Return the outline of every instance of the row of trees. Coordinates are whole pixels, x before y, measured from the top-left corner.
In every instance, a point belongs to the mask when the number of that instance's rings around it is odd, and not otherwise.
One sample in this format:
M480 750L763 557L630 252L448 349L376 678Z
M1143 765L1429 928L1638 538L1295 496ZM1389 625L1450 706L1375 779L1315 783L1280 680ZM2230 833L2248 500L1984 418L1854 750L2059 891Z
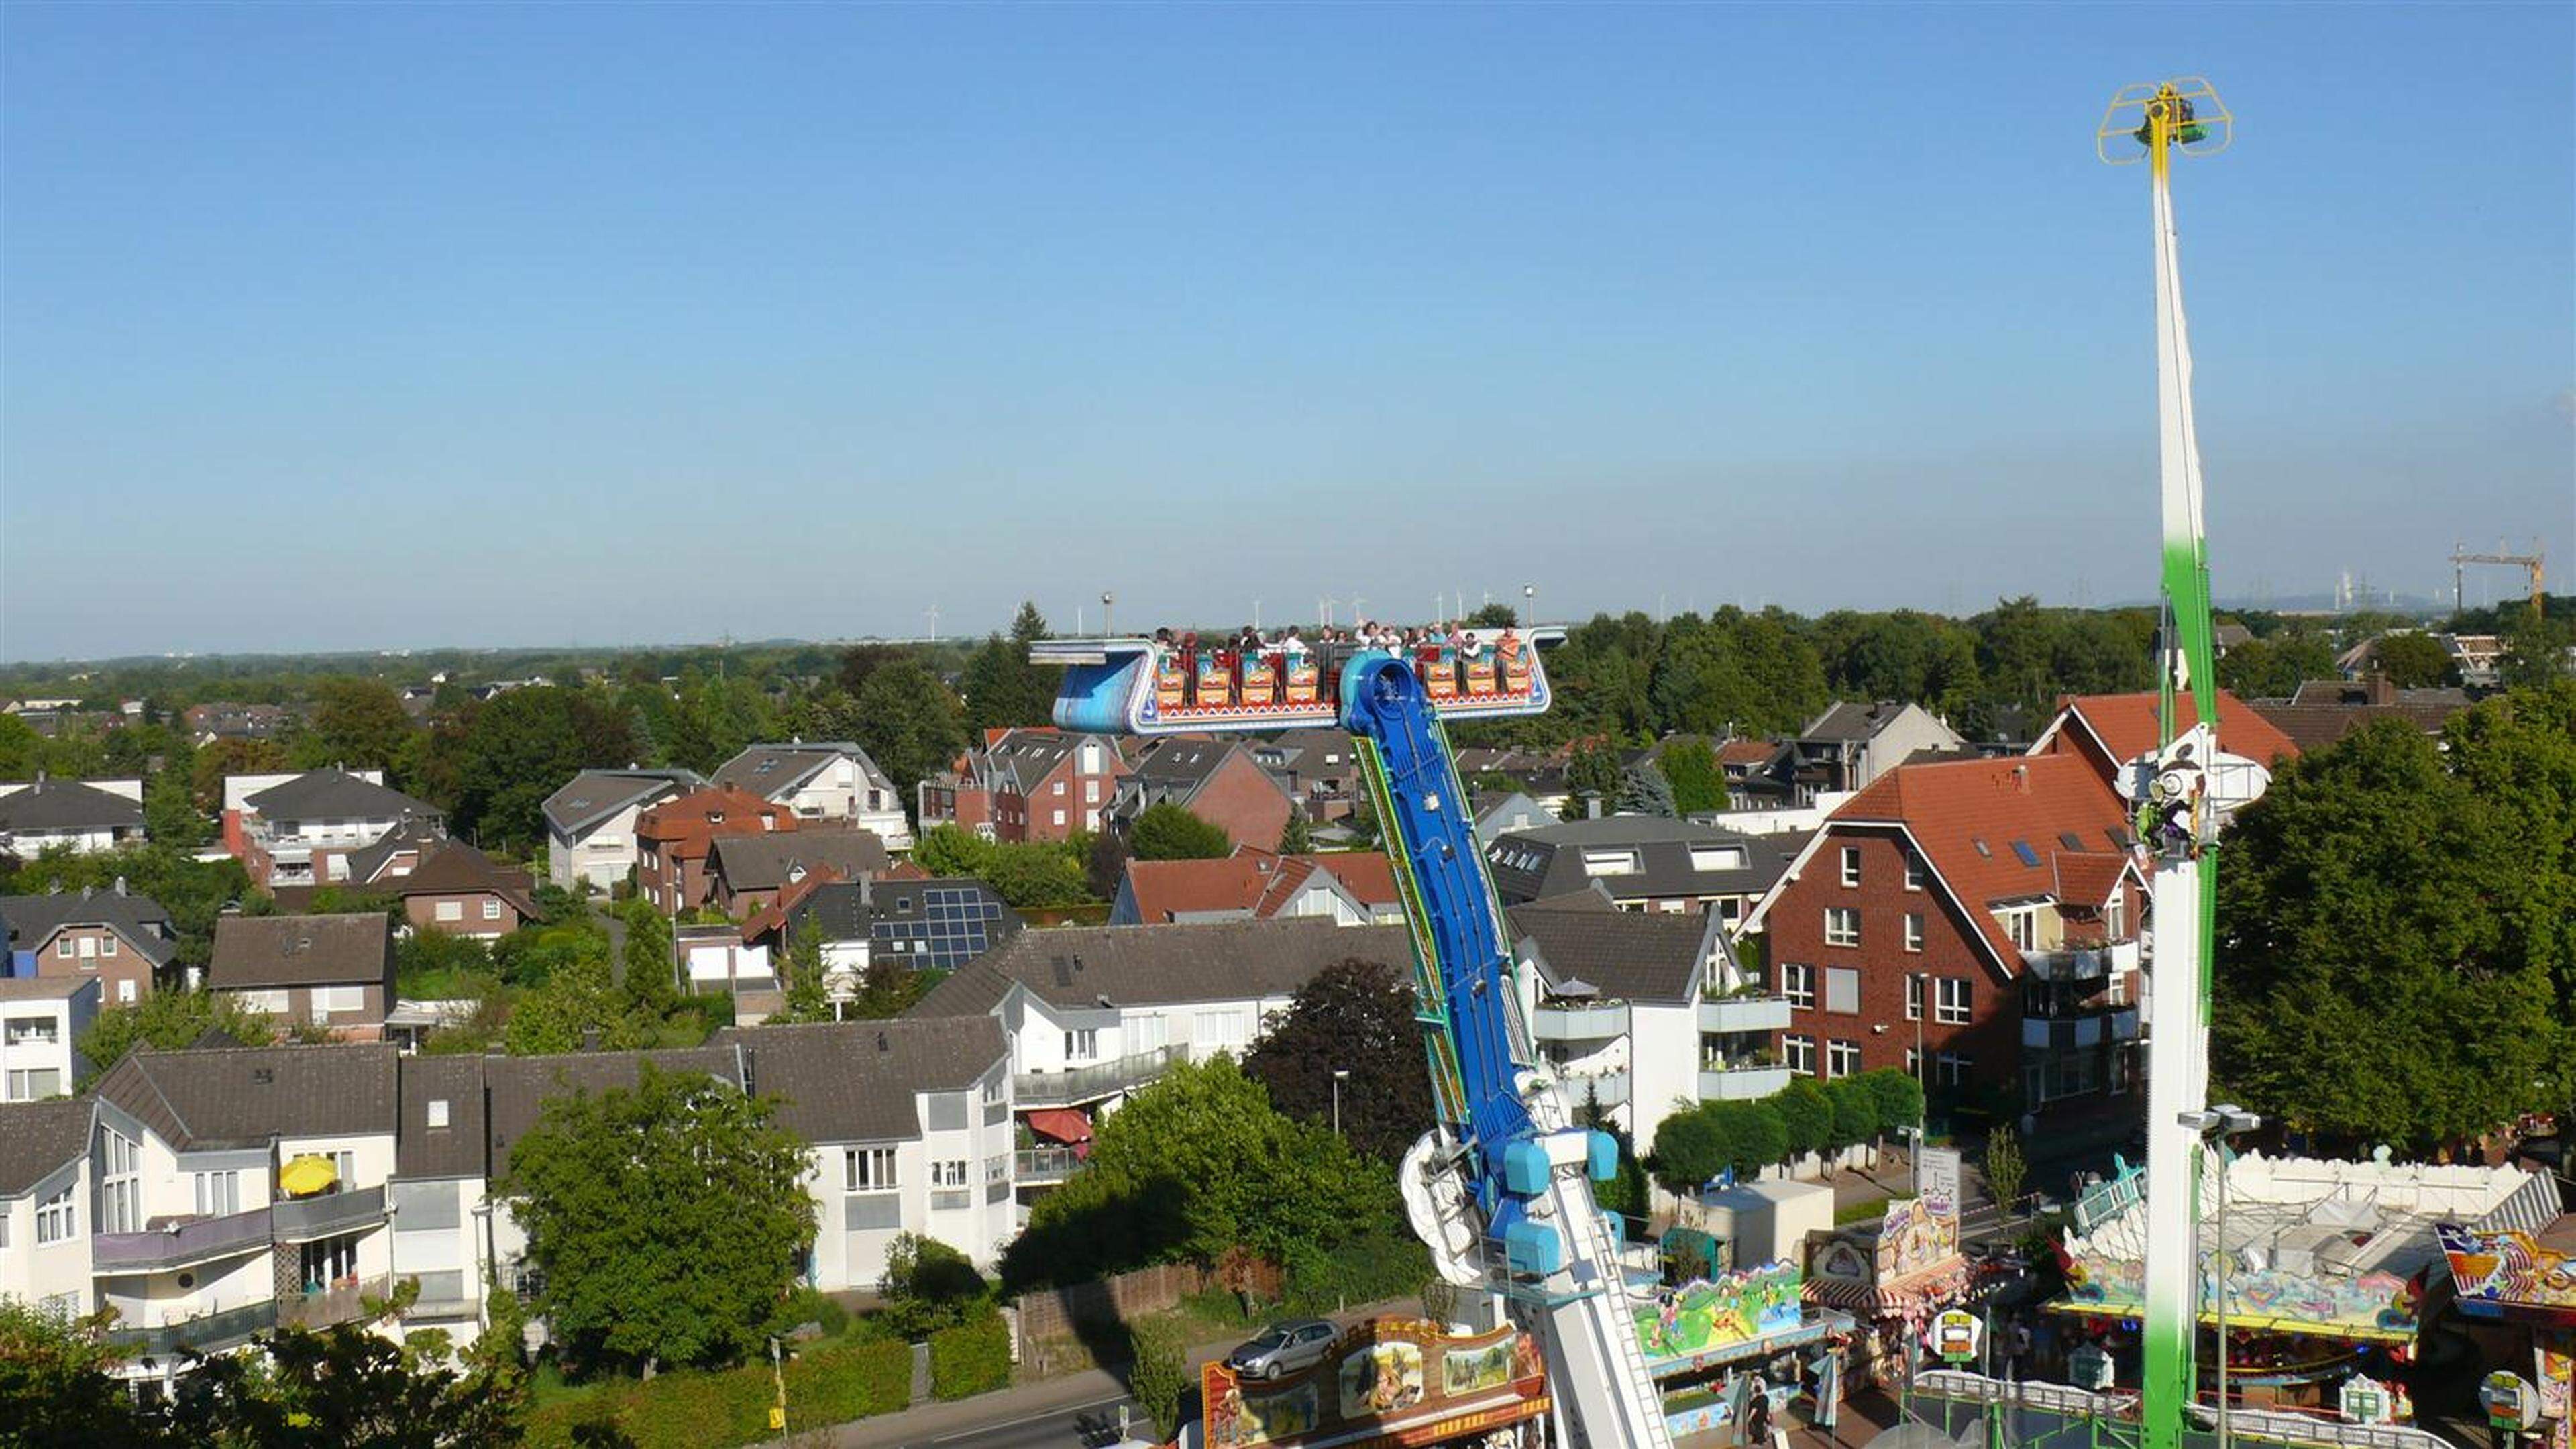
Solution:
M1796 1157L1861 1144L1920 1124L1925 1100L1920 1084L1901 1070L1881 1069L1827 1082L1800 1076L1778 1093L1758 1101L1704 1101L1667 1117L1658 1128L1646 1165L1658 1181L1675 1192L1694 1191L1729 1168L1744 1178Z

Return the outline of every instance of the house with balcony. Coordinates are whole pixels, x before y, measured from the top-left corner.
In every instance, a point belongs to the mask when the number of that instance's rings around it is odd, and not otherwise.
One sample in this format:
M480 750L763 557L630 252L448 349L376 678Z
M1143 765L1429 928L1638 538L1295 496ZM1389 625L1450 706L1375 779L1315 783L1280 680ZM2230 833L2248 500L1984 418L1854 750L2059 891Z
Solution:
M690 769L586 769L548 797L541 808L548 827L548 880L562 889L608 892L630 877L640 863L635 823L642 812L661 802L705 787L706 780Z
M1790 1075L1773 1054L1772 1036L1788 1023L1788 1005L1738 964L1722 920L1714 914L1640 913L1620 910L1600 889L1584 889L1570 895L1516 906L1506 912L1521 1003L1536 1054L1556 1075L1570 1105L1579 1111L1594 1105L1641 1144L1651 1144L1656 1127L1679 1106L1707 1100L1747 1100L1767 1096L1785 1086Z
M745 917L780 899L784 892L818 872L829 872L834 880L855 881L884 874L893 864L885 843L871 830L805 826L789 833L718 836L711 841L706 867L712 901L729 916Z
M334 915L225 916L218 921L205 980L207 990L229 995L241 1008L291 1022L327 1027L340 1041L371 1041L381 1038L386 1016L395 1003L395 967L390 924L382 914Z
M936 985L908 1015L914 1018L990 1017L1000 1021L1010 1047L1011 1101L1034 1146L1075 1147L1088 1139L1091 1121L1180 1060L1201 1060L1221 1050L1241 1055L1261 1033L1263 1021L1326 967L1351 959L1380 962L1401 975L1410 971L1411 941L1404 926L1336 927L1327 921L1279 919L1204 924L1082 927L1019 932ZM1021 1176L1022 1189L1047 1186L1072 1170L1076 1155L1067 1151Z
M889 850L910 850L913 840L901 797L888 776L859 745L849 741L803 742L752 744L716 770L711 782L719 788L746 791L788 808L799 821L873 832Z
M172 964L177 948L175 927L167 910L152 898L129 892L121 876L111 888L0 897L0 933L8 952L5 974L11 976L75 976L99 980L101 1005L131 1004L153 991L158 975Z
M1796 837L1748 834L1723 827L1663 817L1628 815L1563 822L1499 834L1485 843L1489 870L1504 905L1567 896L1596 886L1620 909L1696 915L1706 910L1734 927L1776 881L1799 846Z
M988 839L1009 842L1065 840L1077 832L1097 832L1129 766L1116 738L1038 727L993 730L982 749L969 751L951 769L921 781L916 791L920 823L924 828L943 823L958 825Z
M89 1250L91 1201L86 1170L95 1108L91 1099L63 1099L0 1103L0 1297L35 1305L62 1316L77 1317L92 1311L94 1299Z
M97 978L72 975L0 978L0 1101L36 1101L69 1094L90 1068L77 1049L77 1042L94 1020L101 1001L102 984Z
M1286 856L1251 846L1237 846L1230 856L1213 859L1128 862L1108 922L1114 926L1323 916L1344 925L1403 923L1403 905L1388 856L1375 850Z
M2110 695L2068 696L2059 701L2059 711L2028 749L2031 756L2068 755L2083 761L2113 790L2134 761L2158 748L2160 735L2160 695L2154 691ZM2227 690L2217 690L2217 732L2222 749L2268 767L2299 754L2299 747L2282 729ZM2197 703L2186 693L2175 700L2177 729L2189 729L2197 724Z
M78 854L105 851L147 839L142 800L142 779L52 780L41 775L33 782L0 782L0 852L30 858L47 850L68 850Z
M387 1189L395 1164L396 1052L384 1044L130 1052L98 1082L96 1130L88 1152L89 1194L95 1205L88 1265L98 1304L117 1310L116 1340L136 1353L125 1371L142 1377L175 1372L179 1354L221 1352L281 1324L316 1327L361 1317L361 1298L390 1291L391 1249Z
M354 878L349 858L407 822L444 829L443 813L435 807L384 786L382 771L329 768L300 773L232 776L225 779L222 819L224 849L242 861L253 883L269 890L347 883Z
M1901 1069L1925 1081L1934 1096L2019 1113L2077 1099L2122 1099L2132 1091L2144 1026L2137 1004L2146 880L2132 853L2126 810L2092 760L2070 753L1906 765L1888 773L1833 812L1747 922L1766 934L1773 985L1790 1000L1791 1020L1778 1043L1791 1069L1832 1079L1878 1068Z
M638 891L668 915L696 909L711 899L713 883L706 866L715 840L727 836L777 833L798 830L801 821L790 808L741 789L710 787L672 798L643 811L636 819Z
M1277 779L1310 823L1321 825L1343 820L1353 815L1364 792L1358 749L1353 736L1341 729L1293 729L1250 743L1253 760Z

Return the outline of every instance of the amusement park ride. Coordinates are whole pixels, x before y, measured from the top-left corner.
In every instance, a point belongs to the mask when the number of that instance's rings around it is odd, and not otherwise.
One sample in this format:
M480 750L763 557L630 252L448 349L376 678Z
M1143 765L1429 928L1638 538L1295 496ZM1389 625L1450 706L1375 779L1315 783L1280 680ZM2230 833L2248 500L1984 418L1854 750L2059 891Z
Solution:
M1287 652L1141 637L1046 640L1031 646L1034 660L1066 667L1053 716L1063 729L1110 733L1251 732L1336 723L1354 734L1416 946L1417 1011L1439 1119L1405 1157L1399 1177L1410 1217L1445 1279L1498 1294L1543 1347L1563 1441L1596 1449L1662 1449L1672 1443L1621 1275L1617 1230L1591 1191L1616 1165L1610 1137L1572 1125L1566 1100L1535 1054L1510 981L1509 945L1443 722L1537 714L1552 702L1540 650L1563 632L1534 627L1455 645ZM2135 805L2140 851L2153 854L2157 952L2150 988L2156 1039L2149 1066L2148 1196L2153 1212L2143 1323L2146 1352L2136 1431L2144 1449L2177 1449L2191 1416L2201 1275L2198 1201L2207 1111L2207 1026L2219 829L2269 782L2260 764L2222 752L2216 731L2215 651L2198 456L2170 189L2172 158L2224 150L2233 122L2206 81L2187 79L2121 90L2097 132L2104 161L2149 163L2153 197L2166 641L2159 750L2132 763L2122 791Z

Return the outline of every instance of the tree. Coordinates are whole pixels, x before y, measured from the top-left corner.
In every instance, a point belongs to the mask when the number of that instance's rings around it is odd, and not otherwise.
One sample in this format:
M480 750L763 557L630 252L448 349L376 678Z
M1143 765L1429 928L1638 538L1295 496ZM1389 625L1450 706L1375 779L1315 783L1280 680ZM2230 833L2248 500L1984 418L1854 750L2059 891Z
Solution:
M1914 1128L1923 1122L1924 1094L1921 1084L1910 1074L1895 1068L1882 1068L1860 1074L1855 1080L1862 1082L1872 1093L1881 1134L1891 1134Z
M340 1323L318 1332L286 1327L257 1340L261 1355L214 1355L182 1380L174 1417L215 1443L296 1449L468 1449L516 1444L523 1438L526 1395L510 1381L476 1369L461 1371L444 1366L444 1346L396 1342L355 1323Z
M1606 809L1614 805L1624 783L1624 774L1616 750L1604 741L1595 740L1576 747L1569 759L1567 770L1568 802L1564 809L1565 819L1583 819L1588 812L1587 799L1599 799Z
M917 782L949 766L964 749L968 739L963 709L956 695L918 659L907 655L872 668L854 698L856 716L851 735L890 777L909 809L917 803Z
M1093 839L1086 854L1085 881L1092 895L1103 900L1114 900L1124 880L1130 856L1123 837L1115 830L1102 832Z
M1728 791L1714 752L1705 738L1681 737L1669 741L1662 750L1659 767L1668 784L1674 811L1682 817L1722 810L1728 805Z
M584 767L624 765L634 758L633 739L623 716L587 694L555 686L534 686L510 690L485 701L474 713L458 745L457 792L453 802L455 827L487 844L527 847L546 839L541 809L544 799Z
M1293 805L1283 830L1277 853L1284 855L1300 855L1312 852L1314 847L1311 829L1302 806Z
M1621 813L1676 819L1678 812L1673 790L1660 768L1652 760L1643 760L1624 769L1616 809Z
M1823 1150L1833 1142L1834 1106L1822 1087L1813 1077L1797 1076L1770 1100L1782 1122L1786 1136L1786 1156L1796 1156Z
M2570 646L2576 646L2576 623L2541 613L2519 610L2508 616L2502 628L2506 649L2498 668L2501 679L2508 686L2523 687L2543 685L2570 677Z
M82 1319L65 1319L20 1299L0 1297L0 1406L6 1406L9 1442L32 1449L81 1449L108 1444L177 1444L166 1423L143 1408L111 1372L124 1356L108 1346L104 1331L113 1314L106 1309ZM19 721L0 715L0 728Z
M1181 1400L1192 1379L1187 1355L1177 1329L1167 1323L1149 1318L1130 1326L1129 1389L1154 1424L1157 1440L1170 1440L1179 1432Z
M907 1341L919 1342L938 1330L963 1324L980 1315L990 1301L990 1287L965 1254L935 1237L904 1231L891 1240L886 1251L886 1266L878 1287L886 1309L887 1326Z
M495 1189L529 1237L529 1256L543 1271L543 1286L530 1304L578 1360L595 1364L723 1364L757 1347L762 1329L795 1280L796 1265L816 1233L814 1204L803 1188L806 1146L775 1122L775 1101L749 1097L704 1076L662 1072L646 1061L633 1088L550 1099L533 1127L512 1147L510 1165Z
M1199 817L1177 803L1166 801L1151 805L1141 812L1127 828L1127 848L1133 859L1149 861L1222 858L1231 854L1234 845L1223 829Z
M314 708L309 721L293 742L292 755L296 766L308 769L336 766L389 768L403 757L416 729L399 692L381 680L350 676L325 678L314 689Z
M822 932L818 917L808 912L794 930L786 953L784 1007L771 1020L783 1023L816 1022L833 1020L833 1009L826 985Z
M1879 1122L1875 1096L1870 1087L1854 1078L1845 1077L1825 1084L1825 1094L1833 1111L1827 1145L1838 1148L1870 1141L1879 1133Z
M2214 1074L2239 1101L2283 1123L2356 1148L2380 1142L2420 1152L2566 1101L2576 1054L2576 930L2576 698L2576 683L2493 698L2450 720L2440 746L2403 721L2379 720L2284 767L2264 797L2237 818L2221 875L2213 1023ZM2459 1043L2475 1043L2476 1069L2464 1069Z
M146 994L133 1004L102 1007L77 1042L78 1051L91 1065L93 1075L80 1084L82 1091L139 1044L170 1052L185 1049L210 1031L219 1031L245 1045L267 1045L276 1038L270 1017L244 1011L232 998L201 990L165 989Z
M1013 636L990 635L969 658L962 679L967 726L974 737L980 738L986 730L999 727L1044 725L1050 721L1058 671L1031 663L1027 650L1034 637L1043 637L1044 619L1036 616L1033 626L1040 632L1031 638L1019 638L1019 631L1034 614L1033 606L1024 605L1022 622L1015 623Z
M596 946L584 944L561 954L541 983L523 991L509 1014L505 1036L508 1052L518 1055L559 1054L595 1048L610 1050L633 1050L655 1045L659 1035L660 1020L636 1009L614 984L604 938L594 938Z
M2392 685L2402 689L2440 686L2449 675L2451 666L2449 655L2432 635L2412 630L2384 635L2376 643L2374 651L2380 670Z
M1339 1103L1343 1134L1357 1151L1391 1163L1402 1156L1432 1119L1432 1104L1409 980L1383 963L1352 958L1324 968L1295 993L1287 1010L1273 1015L1244 1060L1244 1073L1267 1088L1273 1106L1290 1116L1323 1123L1331 1122L1336 1070L1350 1074L1340 1082Z
M2008 1126L1998 1125L1989 1136L1984 1155L1983 1174L1989 1194L1999 1207L2006 1208L2018 1198L2027 1176L2027 1166L2016 1136Z
M1740 1177L1748 1178L1789 1156L1787 1132L1775 1099L1763 1101L1724 1101L1705 1104L1729 1149L1730 1161Z
M1716 1116L1707 1111L1696 1108L1667 1116L1658 1127L1649 1159L1655 1178L1676 1193L1695 1192L1733 1162L1733 1151Z

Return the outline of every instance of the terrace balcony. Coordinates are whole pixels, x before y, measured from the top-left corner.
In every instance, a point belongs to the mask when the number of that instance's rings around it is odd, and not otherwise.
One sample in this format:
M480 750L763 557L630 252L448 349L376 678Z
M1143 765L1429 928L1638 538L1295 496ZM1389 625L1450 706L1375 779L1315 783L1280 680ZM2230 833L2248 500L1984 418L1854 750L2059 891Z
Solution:
M1740 995L1716 999L1703 999L1696 1008L1698 1030L1707 1034L1768 1033L1787 1029L1791 1020L1791 1006L1785 997L1762 995Z
M1764 1064L1750 1060L1719 1059L1705 1060L1698 1075L1697 1094L1700 1101L1731 1101L1756 1100L1770 1096L1786 1087L1793 1073L1785 1066Z
M1593 1041L1613 1039L1627 1035L1630 1029L1630 1009L1625 1001L1599 1002L1570 1000L1544 1001L1537 1003L1531 1019L1531 1035L1538 1041Z
M267 1251L273 1241L271 1208L262 1207L222 1216L176 1220L163 1227L138 1232L97 1234L92 1241L92 1270L95 1277L164 1271L246 1253Z
M1059 1106L1099 1100L1115 1096L1158 1079L1184 1057L1185 1047L1170 1046L1132 1054L1114 1061L1057 1072L1015 1073L1013 1092L1018 1107Z
M386 1221L386 1189L381 1185L371 1188L331 1193L309 1198L280 1200L272 1207L274 1242L298 1243L338 1236L379 1226Z
M1084 1166L1084 1160L1068 1147L1042 1147L1020 1150L1015 1151L1014 1174L1016 1182L1023 1186L1060 1184Z

